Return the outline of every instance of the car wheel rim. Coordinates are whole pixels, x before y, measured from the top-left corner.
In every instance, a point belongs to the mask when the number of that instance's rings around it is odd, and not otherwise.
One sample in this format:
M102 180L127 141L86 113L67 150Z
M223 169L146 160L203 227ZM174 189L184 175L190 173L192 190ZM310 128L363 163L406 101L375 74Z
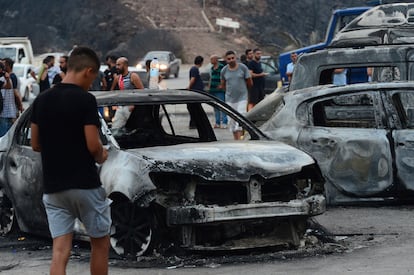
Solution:
M152 234L151 221L148 214L149 209L141 208L130 202L123 202L114 205L111 210L112 214L112 222L110 242L112 247L117 254L123 255L142 256L148 249L152 240Z
M12 231L13 224L14 220L14 209L10 201L5 195L3 191L4 190L0 190L0 235L4 235Z

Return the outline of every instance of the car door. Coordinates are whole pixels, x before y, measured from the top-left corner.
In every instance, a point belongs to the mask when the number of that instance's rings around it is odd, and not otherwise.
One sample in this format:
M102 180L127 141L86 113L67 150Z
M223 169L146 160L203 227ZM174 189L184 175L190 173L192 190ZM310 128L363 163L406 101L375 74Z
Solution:
M10 189L13 204L14 204L16 216L19 222L20 229L24 231L29 231L33 233L45 234L48 230L46 217L42 201L42 197L43 191L41 158L40 153L32 151L30 142L31 138L30 123L30 118L31 108L23 113L21 118L17 122L11 146L5 160L5 167L6 179Z
M308 124L299 132L298 143L299 147L308 152L317 160L328 183L328 202L336 199L329 196L329 190L333 190L332 187L338 192L347 196L360 197L378 196L378 194L388 189L393 183L392 155L387 131L384 126L384 114L380 100L379 93L373 92L356 92L313 99L305 103L310 115Z
M414 191L414 183L412 179L414 174L414 93L411 91L396 91L385 96L389 98L395 108L394 109L399 118L400 123L396 125L396 129L391 133L394 141L395 161L397 178L402 186L406 189ZM393 113L393 110L389 111Z
M262 64L263 72L267 73L267 74L265 78L265 93L268 94L272 93L277 87L280 80L280 76L279 71L275 65L273 59L270 59L266 61L268 62L263 62Z

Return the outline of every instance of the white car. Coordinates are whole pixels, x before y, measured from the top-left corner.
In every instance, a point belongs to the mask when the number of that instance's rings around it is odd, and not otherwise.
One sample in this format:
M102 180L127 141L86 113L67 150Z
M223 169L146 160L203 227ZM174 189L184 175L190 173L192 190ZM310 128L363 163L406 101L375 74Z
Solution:
M34 70L34 66L29 64L14 64L13 68L13 72L15 73L19 80L18 87L22 100L25 101L29 100L30 94L36 96L38 95L40 90L39 85L33 77L31 75L29 71Z

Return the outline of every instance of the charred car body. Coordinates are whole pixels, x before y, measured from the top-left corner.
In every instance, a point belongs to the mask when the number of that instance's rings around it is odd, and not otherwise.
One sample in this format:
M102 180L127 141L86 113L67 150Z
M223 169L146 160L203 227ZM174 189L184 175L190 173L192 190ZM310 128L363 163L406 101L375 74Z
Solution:
M303 55L298 60L289 90L295 90L313 86L332 83L334 69L342 68L346 69L347 84L363 83L368 81L383 82L398 80L412 80L413 76L411 69L413 60L414 34L414 3L398 3L377 6L360 15L352 21L336 35L327 49Z
M347 68L347 79L355 79L354 74L361 75L362 70L363 77L358 77L360 83L371 81L374 82L384 82L404 80L414 80L414 72L412 68L414 63L414 44L408 44L406 45L387 45L369 46L358 48L330 48L300 56L294 70L289 89L291 91L319 85L332 84L332 76L334 69L341 68ZM368 79L368 68L372 68L372 79ZM351 81L347 81L348 84L356 84Z
M189 249L232 249L249 247L242 240L254 237L253 247L279 244L282 238L286 244L298 245L307 218L324 212L323 180L313 158L298 149L269 139L249 121L215 98L203 93L173 90L163 91L134 90L118 92L95 92L102 120L102 141L110 147L108 160L99 168L101 180L108 195L113 201L111 208L113 223L111 234L111 245L117 253L124 255L140 255L151 251L165 241ZM1 230L5 233L11 229L13 218L22 231L44 235L48 234L47 221L41 201L42 184L40 154L30 150L30 107L0 141L1 173L0 206ZM233 141L229 130L211 128L214 107L220 108L245 128L245 141ZM130 111L128 120L122 126L117 119L117 114L126 108ZM196 129L188 130L190 115L194 121ZM79 222L76 227L77 233L82 234L82 227ZM262 236L267 236L266 241L258 241Z
M401 82L399 83L368 83L335 87L331 85L311 87L286 93L280 93L267 98L267 102L258 109L252 109L257 113L248 113L247 117L264 124L259 128L272 138L290 144L309 153L316 159L326 180L325 188L327 204L343 204L367 202L412 201L414 197L414 187L411 179L414 175L413 154L414 129L414 82Z
M293 145L311 154L317 161L327 182L325 189L328 204L339 204L411 200L414 194L408 178L414 174L414 168L410 163L412 156L411 126L412 112L411 108L414 74L414 45L409 43L412 35L411 26L412 3L379 6L368 11L354 20L338 34L329 48L300 56L294 70L291 82L287 93L281 90L267 97L253 108L246 116L257 125L263 125L259 128L273 138ZM343 68L347 70L347 83L352 85L337 87L332 86L334 69ZM363 28L355 27L358 22L373 22L377 22ZM378 14L374 21L365 19L374 14ZM397 28L390 28L389 23L395 24ZM407 83L396 83L403 80ZM372 43L366 41L377 41Z

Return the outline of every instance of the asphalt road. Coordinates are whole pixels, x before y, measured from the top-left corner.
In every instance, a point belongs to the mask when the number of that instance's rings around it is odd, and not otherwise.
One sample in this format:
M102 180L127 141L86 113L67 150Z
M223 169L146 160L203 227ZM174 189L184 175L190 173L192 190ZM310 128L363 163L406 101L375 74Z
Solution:
M147 274L151 275L172 274L219 274L223 275L272 274L414 274L414 257L412 250L414 243L414 206L394 206L392 207L349 207L331 208L324 214L315 218L323 227L325 232L320 234L319 241L315 239L298 250L251 252L244 254L234 254L204 255L196 254L184 256L152 257L142 257L135 261L121 260L111 253L110 266L110 274ZM0 273L7 274L47 274L51 254L50 241L37 239L25 234L19 234L4 238L0 238ZM68 274L88 274L89 249L75 243L68 267Z

